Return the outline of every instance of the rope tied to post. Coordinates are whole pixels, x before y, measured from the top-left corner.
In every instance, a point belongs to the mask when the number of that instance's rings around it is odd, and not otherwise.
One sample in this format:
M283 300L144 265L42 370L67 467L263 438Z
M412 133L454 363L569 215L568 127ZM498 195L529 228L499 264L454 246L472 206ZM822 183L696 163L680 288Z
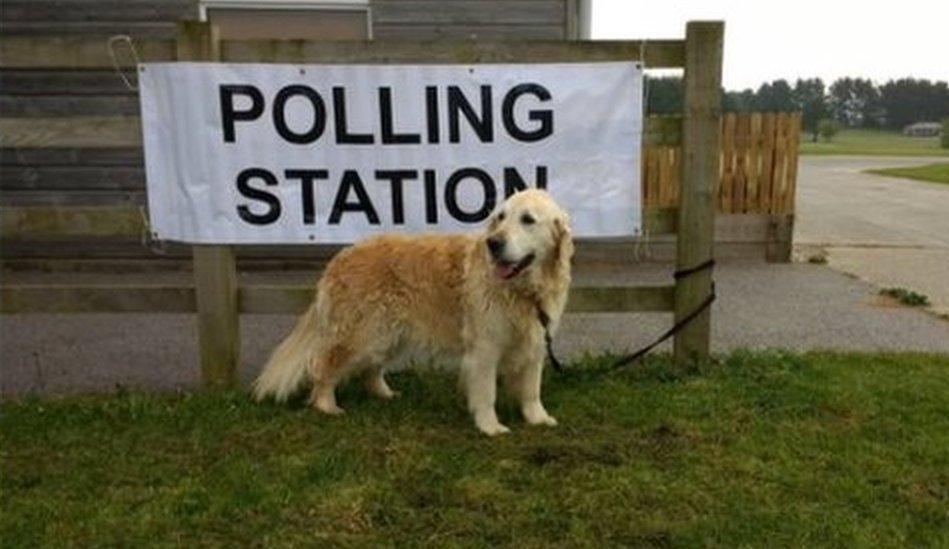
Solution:
M717 296L714 281L711 281L710 293L693 310L673 324L669 329L652 342L633 353L619 357L602 372L612 371L633 363L642 358L656 347L676 334L693 321L701 314L711 307ZM552 346L552 338L549 328L549 317L537 302L538 319L544 330L545 341L548 358L555 369L561 373L566 373L563 365L554 354ZM673 278L677 281L703 271L712 269L715 264L715 259L710 259L692 267L676 270L673 274Z
M120 66L118 58L116 54L116 44L120 42L125 42L128 46L132 59L136 68L141 62L137 50L131 37L125 34L112 35L107 41L107 49L114 69L116 73L121 78L128 90L138 92L138 87L132 83Z

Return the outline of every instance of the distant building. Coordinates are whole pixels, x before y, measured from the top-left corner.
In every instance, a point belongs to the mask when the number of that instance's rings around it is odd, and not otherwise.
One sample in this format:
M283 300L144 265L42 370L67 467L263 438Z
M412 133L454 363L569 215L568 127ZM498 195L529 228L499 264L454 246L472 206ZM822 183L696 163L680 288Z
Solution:
M917 122L903 128L903 135L914 137L935 137L941 135L941 124L934 122Z

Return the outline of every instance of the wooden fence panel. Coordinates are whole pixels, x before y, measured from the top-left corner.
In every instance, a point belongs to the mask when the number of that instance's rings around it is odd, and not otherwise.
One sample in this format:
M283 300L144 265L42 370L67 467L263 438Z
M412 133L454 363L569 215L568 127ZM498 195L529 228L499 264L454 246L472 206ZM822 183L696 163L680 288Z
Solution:
M722 118L720 142L721 146L718 189L714 198L718 213L725 214L757 213L762 214L790 214L794 212L798 153L801 118L799 113L727 113ZM681 148L678 143L655 135L655 128L672 126L668 117L649 117L650 138L644 142L642 175L643 201L646 208L674 208L678 206L681 182Z
M722 118L721 153L719 192L717 204L718 211L725 214L732 213L733 199L735 191L735 162L736 158L735 141L735 136L737 117L735 113L728 113Z
M761 113L749 113L749 126L748 147L743 168L745 172L746 188L744 212L757 212L760 198L760 169L762 118Z
M748 155L750 150L751 126L750 113L742 113L736 116L736 123L734 141L735 152L734 167L734 181L732 213L746 213L746 198L749 193L748 188L748 171L745 167L748 161Z

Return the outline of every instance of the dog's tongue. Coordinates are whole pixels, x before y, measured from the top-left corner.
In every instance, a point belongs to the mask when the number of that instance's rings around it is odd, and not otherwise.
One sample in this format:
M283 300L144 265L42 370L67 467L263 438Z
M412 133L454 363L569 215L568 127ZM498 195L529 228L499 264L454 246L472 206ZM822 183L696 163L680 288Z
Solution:
M495 273L498 278L503 279L507 279L511 277L515 274L516 270L516 264L510 263L512 264L495 264Z

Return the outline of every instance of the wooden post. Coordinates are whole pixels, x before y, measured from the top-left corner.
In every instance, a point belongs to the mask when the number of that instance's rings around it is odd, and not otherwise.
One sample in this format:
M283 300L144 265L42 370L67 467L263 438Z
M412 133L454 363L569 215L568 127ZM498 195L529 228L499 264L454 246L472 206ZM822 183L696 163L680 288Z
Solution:
M178 35L176 45L177 61L220 61L220 41L218 29L208 23L195 21L179 21L178 26Z
M238 286L235 255L232 247L219 245L196 245L192 247L202 381L205 387L235 386L240 348L238 298ZM220 43L216 28L206 23L188 21L178 23L177 60L182 61L215 61L220 59Z
M235 386L240 346L238 303L238 287L235 256L231 246L195 245L193 249L193 263L197 310L202 382L206 387Z
M766 248L766 261L770 263L790 263L792 258L793 242L794 214L771 214L768 222L768 226Z
M713 258L713 248L716 187L719 175L721 123L721 82L724 26L723 22L688 22L686 30L686 51L685 60L682 176L677 239L677 269L689 269ZM705 310L675 336L674 352L676 363L708 358L710 346L710 310ZM676 281L674 316L677 322L688 315L705 300L711 290L712 270L704 270Z

